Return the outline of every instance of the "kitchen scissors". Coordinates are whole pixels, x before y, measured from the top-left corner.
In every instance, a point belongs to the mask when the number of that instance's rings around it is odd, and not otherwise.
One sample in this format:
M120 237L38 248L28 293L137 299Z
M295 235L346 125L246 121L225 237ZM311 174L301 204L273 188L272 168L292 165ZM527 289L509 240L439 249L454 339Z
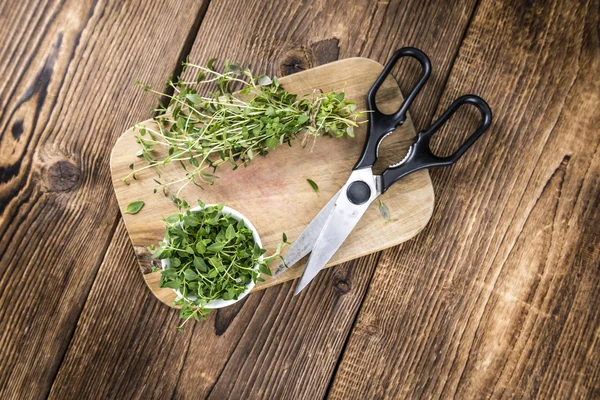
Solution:
M410 146L406 155L399 163L390 166L379 175L374 174L372 168L377 161L379 146L383 139L406 121L408 109L430 76L431 64L426 54L415 48L407 47L396 51L368 92L367 101L369 120L366 139L362 153L346 183L314 218L287 252L282 262L275 271L274 276L278 275L310 253L306 268L295 289L294 295L298 294L318 273L337 251L349 235L369 206L378 196L386 192L395 182L412 173L421 169L448 166L456 162L490 126L492 118L491 110L484 100L474 95L467 95L457 98L440 117L428 128L419 132L414 143ZM392 114L384 114L379 111L376 102L377 92L397 62L404 57L412 57L421 64L421 76L398 110ZM482 119L479 125L466 141L452 155L441 157L434 154L430 148L430 139L460 107L468 104L474 106L480 111Z

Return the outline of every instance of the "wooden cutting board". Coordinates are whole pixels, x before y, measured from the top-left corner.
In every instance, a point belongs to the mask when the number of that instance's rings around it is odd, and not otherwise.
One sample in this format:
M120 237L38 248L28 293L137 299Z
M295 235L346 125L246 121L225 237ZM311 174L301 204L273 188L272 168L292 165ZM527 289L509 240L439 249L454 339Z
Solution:
M201 188L189 184L179 196L194 205L199 198L208 204L222 202L244 214L258 230L264 247L270 252L274 251L284 231L292 242L298 237L309 222L346 181L362 149L366 134L366 123L356 130L356 137L346 139L318 138L313 148L311 141L303 149L299 139L291 146L280 146L265 157L256 157L248 167L234 171L226 166L216 172L219 178L214 185ZM111 169L114 188L122 213L131 201L145 200L145 207L136 215L122 214L139 262L141 271L152 292L162 301L171 305L175 297L173 290L158 288L160 272L152 272L152 265L160 266L156 260L152 260L146 246L160 242L164 236L164 222L160 219L178 211L171 200L160 192L152 193L158 185L152 179L157 177L151 168L138 175L128 186L120 180L130 172L129 165L143 166L145 161L135 156L140 146L135 142L135 130L129 129L119 139L112 150ZM434 203L434 191L427 171L419 171L397 183L380 198L390 210L391 222L386 222L379 212L379 202L375 201L343 245L333 257L328 267L396 245L413 237L426 225L432 214ZM350 58L281 78L280 82L285 89L298 95L311 94L316 87L326 91L344 91L347 99L356 100L359 110L366 110L366 93L384 66L367 58ZM409 116L407 121L382 143L376 172L403 158L415 135L412 122ZM402 96L396 81L390 76L379 91L377 102L383 112L392 113L400 106ZM304 260L276 278L257 284L254 290L259 290L300 276L305 266ZM162 172L162 180L171 181L183 176L181 167L174 163ZM320 186L317 195L307 182L310 178ZM143 123L152 126L152 119Z

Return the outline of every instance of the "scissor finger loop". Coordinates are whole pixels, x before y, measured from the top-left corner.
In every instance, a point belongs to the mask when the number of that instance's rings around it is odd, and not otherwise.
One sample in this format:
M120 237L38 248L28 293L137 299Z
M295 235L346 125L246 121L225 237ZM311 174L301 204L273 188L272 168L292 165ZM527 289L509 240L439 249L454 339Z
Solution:
M396 128L404 123L407 117L407 113L408 109L429 78L431 71L431 64L427 55L420 50L412 47L407 47L396 51L368 92L367 99L367 106L369 110L369 122L366 141L361 155L354 168L354 170L373 166L377 159L379 146L382 140ZM402 57L410 57L416 59L420 63L421 69L421 76L404 100L398 110L392 114L384 114L377 108L376 99L377 93L396 64Z
M381 193L387 191L392 184L406 176L421 169L448 166L456 162L490 126L492 118L491 110L486 102L476 95L465 95L455 100L430 127L418 133L416 140L410 147L406 156L400 162L389 167L381 173ZM471 105L476 107L479 111L481 115L481 122L475 130L461 146L451 155L445 157L441 157L433 153L430 146L430 140L462 105Z

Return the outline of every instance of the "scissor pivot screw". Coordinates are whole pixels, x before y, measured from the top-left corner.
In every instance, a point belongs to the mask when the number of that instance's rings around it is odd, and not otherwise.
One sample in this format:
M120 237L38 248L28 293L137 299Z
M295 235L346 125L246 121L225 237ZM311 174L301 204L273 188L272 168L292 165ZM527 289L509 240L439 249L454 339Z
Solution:
M347 196L351 203L358 205L362 204L368 201L371 195L371 190L368 184L362 181L354 181L348 186L347 191Z

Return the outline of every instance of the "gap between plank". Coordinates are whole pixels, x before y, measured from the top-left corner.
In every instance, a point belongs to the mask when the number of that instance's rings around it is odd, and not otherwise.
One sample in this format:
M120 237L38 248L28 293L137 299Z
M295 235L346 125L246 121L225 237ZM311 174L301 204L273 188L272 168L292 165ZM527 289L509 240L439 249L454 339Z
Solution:
M440 106L440 102L447 87L449 79L452 74L454 66L464 42L465 39L469 31L477 11L481 3L481 0L477 0L470 15L464 31L463 32L460 39L459 44L450 64L449 71L443 82L442 86L442 90L438 99L435 105L434 109L436 113ZM431 126L432 123L436 114L432 114L428 122L428 126ZM417 133L420 131L416 129ZM434 205L434 211L435 209L435 203Z
M48 398L53 389L56 378L62 366L64 360L71 346L71 343L78 326L79 320L88 301L91 291L94 286L95 281L101 267L106 257L108 249L112 241L120 220L120 215L117 215L112 225L110 234L107 239L103 249L103 254L96 264L95 272L91 284L81 308L77 314L76 321L68 335L66 342L68 342L51 377L52 384L49 387L45 397Z
M330 390L333 385L334 378L337 374L338 370L342 360L351 335L355 328L358 318L359 313L363 306L365 300L369 294L372 289L371 282L376 269L382 255L385 250L376 253L375 267L373 270L373 274L369 278L369 282L366 289L364 294L356 311L349 330L347 334L336 362L326 389L323 398L328 398Z

